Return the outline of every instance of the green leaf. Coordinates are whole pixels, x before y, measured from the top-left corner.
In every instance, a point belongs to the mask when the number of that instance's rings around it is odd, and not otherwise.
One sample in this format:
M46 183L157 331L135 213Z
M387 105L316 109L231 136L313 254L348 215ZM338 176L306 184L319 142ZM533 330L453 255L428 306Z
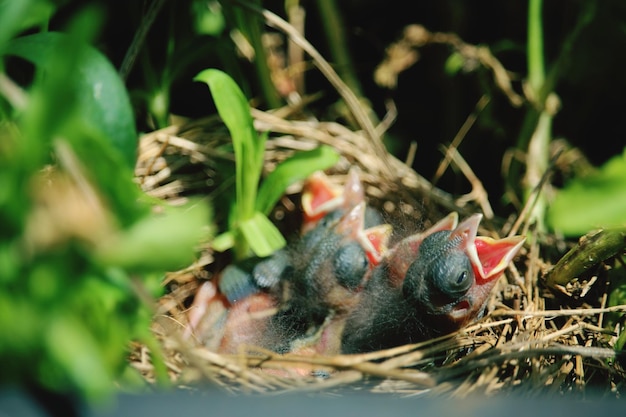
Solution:
M203 240L208 240L211 234L209 205L199 202L194 202L181 207L168 207L163 214L152 214L139 221L131 227L103 242L96 250L95 257L102 265L121 267L136 271L175 270L190 264L193 260L196 251Z
M572 180L566 187L559 191L548 212L548 222L555 229L568 236L577 236L597 228L613 228L626 226L626 148L623 154L613 157L595 172L585 177Z
M223 252L234 247L235 243L235 237L233 231L227 231L217 236L212 240L211 245L213 249L219 252Z
M316 171L326 169L336 164L339 159L339 154L331 147L324 145L309 151L298 152L278 165L265 179L260 187L256 203L256 210L268 215L276 203L284 193L288 186L298 181L303 180Z
M0 2L0 46L15 34L21 31L47 22L55 11L56 5L51 2L43 0L5 0Z
M615 348L617 351L621 351L624 350L626 343L626 331L623 330L620 334L615 344Z
M136 157L137 135L134 123L134 117L127 92L116 70L103 54L76 37L60 33L48 32L26 36L12 40L6 46L5 53L18 56L34 64L42 76L37 77L43 82L43 92L35 100L39 99L32 108L33 113L28 120L36 138L45 135L54 136L70 116L76 115L75 120L80 120L93 129L100 131L118 151L129 168L134 168Z
M137 184L133 180L133 170L126 166L119 152L110 146L108 139L97 131L91 131L90 127L77 120L73 125L73 128L68 128L68 146L75 155L78 162L84 169L87 177L102 196L105 203L114 215L123 229L149 213L150 206L146 203L147 199ZM57 156L64 147L64 142L58 139L53 146Z
M199 73L193 80L204 82L208 85L220 116L230 132L234 149L236 164L236 209L235 224L250 219L254 212L256 193L262 169L265 143L265 135L258 136L255 130L248 103L243 93L231 77L224 72L214 69L208 69Z
M240 229L245 239L248 243L251 249L257 256L262 257L268 256L285 245L286 241L280 232L272 222L263 214L259 212L255 212L253 217L249 220L241 222Z
M608 306L626 305L626 268L618 263L617 262L616 266L608 271L608 281L610 284L609 289ZM623 320L624 312L612 312L606 314L606 322L605 326L611 330L615 329L615 325ZM618 351L623 351L626 347L626 332L623 326L621 326L621 331L615 344L615 349Z

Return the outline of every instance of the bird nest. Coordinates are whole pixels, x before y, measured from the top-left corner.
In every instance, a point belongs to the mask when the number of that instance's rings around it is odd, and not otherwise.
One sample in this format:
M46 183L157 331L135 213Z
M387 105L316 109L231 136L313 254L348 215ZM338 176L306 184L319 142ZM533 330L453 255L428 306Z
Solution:
M166 294L159 299L152 329L160 343L169 376L176 386L197 387L208 381L231 392L276 393L295 391L366 390L378 393L444 395L457 398L479 393L488 395L515 391L530 394L550 392L555 394L597 392L618 398L624 389L625 371L614 349L621 320L613 318L614 328L606 326L611 314L624 313L624 306L607 308L607 272L610 262L598 264L569 287L548 288L544 277L557 261L554 248L568 249L567 243L550 236L536 234L528 241L492 292L485 317L454 333L420 343L364 354L328 356L284 354L248 347L239 354L221 354L190 336L188 313L193 297L205 281L210 279L229 262L227 255L205 248L195 263L182 270L170 273L165 277ZM266 149L266 172L295 152L326 144L335 148L341 155L340 161L327 173L340 184L351 166L359 166L368 202L382 211L391 223L408 232L424 229L452 210L462 215L482 211L487 216L480 234L495 237L528 232L523 214L503 220L489 215L488 200L479 183L469 174L473 192L457 198L435 187L407 165L386 152L363 131L355 132L338 123L299 119L290 109L268 112L252 109L256 128L271 132ZM217 196L227 180L220 179L220 165L234 162L233 155L217 152L231 139L218 117L186 121L142 136L136 175L138 181L147 193L178 205L191 195ZM271 217L287 236L293 235L299 215L298 198L302 184L295 184L286 193ZM147 346L136 344L129 360L149 381L155 381L155 364Z

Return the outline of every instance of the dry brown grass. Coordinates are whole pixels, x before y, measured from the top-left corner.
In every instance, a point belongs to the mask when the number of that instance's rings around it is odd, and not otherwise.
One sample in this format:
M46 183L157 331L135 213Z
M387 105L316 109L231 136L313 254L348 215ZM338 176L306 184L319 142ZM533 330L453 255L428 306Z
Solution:
M585 298L559 295L545 288L543 277L556 261L545 257L558 242L551 236L540 236L529 241L493 292L486 317L454 334L425 342L367 354L324 357L274 353L259 349L236 355L221 355L183 335L190 301L201 283L217 272L220 255L206 249L196 263L183 270L168 274L165 283L169 290L159 301L153 329L161 342L172 381L181 387L209 381L233 392L274 393L298 390L366 389L375 392L408 395L423 393L463 397L476 393L491 395L515 389L527 394L600 391L607 395L619 397L624 388L625 373L613 349L619 327L612 329L605 327L607 313L626 311L626 306L606 308L606 286L601 284L605 276L600 272L592 289ZM479 208L481 202L469 201L461 208L457 199L432 185L402 162L388 155L381 159L370 142L362 134L335 123L304 121L278 114L253 110L257 128L273 132L267 148L267 170L295 151L314 147L323 142L334 147L343 155L330 174L340 182L350 166L359 165L370 204L384 210L390 219L422 229L450 210L470 212ZM137 177L146 192L177 204L191 194L214 195L221 185L212 182L220 160L232 160L232 155L215 153L215 149L229 139L218 119L205 119L167 128L144 136L141 141ZM290 189L273 216L280 223L298 214L296 202L299 188ZM154 377L154 370L145 346L136 345L130 361L150 382ZM503 222L494 217L480 233L496 236L509 234L514 226L523 228L524 224L513 218Z

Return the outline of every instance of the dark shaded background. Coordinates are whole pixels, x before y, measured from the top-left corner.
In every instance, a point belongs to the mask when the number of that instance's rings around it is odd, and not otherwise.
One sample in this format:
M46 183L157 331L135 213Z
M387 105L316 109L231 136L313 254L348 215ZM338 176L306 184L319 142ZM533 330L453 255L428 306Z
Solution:
M455 32L467 43L487 45L509 70L521 79L526 75L526 19L527 1L505 2L497 0L470 2L459 0L409 1L340 0L350 50L365 94L382 119L385 99L393 98L400 114L389 133L390 146L402 160L411 140L417 142L418 148L414 166L419 173L430 179L441 156L440 145L449 143L486 89L491 87L488 74L461 73L451 76L444 72L444 63L449 55L448 47L435 45L422 48L420 62L401 74L398 89L390 91L378 87L372 80L373 69L383 59L385 47L395 40L407 24L418 23L433 31ZM626 2L619 0L551 0L544 2L545 55L548 70L562 49L564 41L574 28L582 10L594 1L597 8L595 19L581 33L568 56L556 89L563 107L554 120L554 137L562 137L583 150L592 163L599 165L625 148L622 119L626 112L626 79L623 74L626 66ZM198 118L211 112L210 97L205 85L192 83L193 76L206 67L220 67L224 44L211 37L198 37L193 34L190 22L190 1L167 1L147 39L148 59L139 59L128 81L129 90L136 92L146 88L148 67L158 73L163 66L168 39L176 38L179 57L205 50L177 75L172 86L172 113ZM515 146L526 109L513 109L502 95L495 91L491 101L465 139L459 150L486 186L494 205L503 192L503 183L500 167L504 152ZM144 2L103 2L108 14L98 45L119 67L143 12ZM325 91L324 98L313 105L322 118L337 97L332 88L315 70L307 73L307 92ZM307 39L328 57L327 44L321 29L315 1L302 1L307 13ZM461 194L469 191L468 185L460 176L449 174L438 184L448 191ZM250 85L243 87L250 96L257 93L251 64L241 61L241 75ZM284 1L271 0L262 3L271 10L283 16ZM148 129L143 123L145 111L140 100L135 100L139 128ZM71 2L58 17L59 27L78 6ZM514 87L521 92L519 81Z
M522 78L526 73L526 16L527 2L509 2L493 1L465 2L460 0L408 2L395 1L355 1L341 2L355 62L367 96L382 116L384 97L392 97L399 110L399 117L389 133L403 143L414 140L419 144L414 169L429 178L441 157L438 145L450 142L485 90L486 77L474 73L449 76L442 69L450 51L444 46L428 46L421 50L421 60L401 75L397 91L384 91L374 85L371 74L383 55L385 46L394 41L406 24L419 23L432 31L453 32L469 43L487 45L508 69ZM595 20L583 31L575 43L556 89L563 107L554 120L554 137L563 137L582 150L594 164L601 164L613 155L621 152L626 144L622 121L626 113L626 79L623 75L626 62L626 3L612 0L598 2ZM496 91L491 102L467 136L460 150L494 197L501 194L500 161L505 150L515 146L525 110L512 108L504 97ZM586 1L544 1L544 26L546 65L549 70L561 50L565 40L573 29ZM467 183L454 184L450 181L444 185L452 192L467 192ZM324 50L323 38L317 44ZM517 82L516 89L521 93L521 85Z

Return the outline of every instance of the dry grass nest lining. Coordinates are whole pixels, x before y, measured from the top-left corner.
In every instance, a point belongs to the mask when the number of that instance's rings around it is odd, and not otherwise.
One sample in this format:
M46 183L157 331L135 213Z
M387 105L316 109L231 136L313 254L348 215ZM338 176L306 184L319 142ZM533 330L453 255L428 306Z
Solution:
M189 302L202 282L217 272L220 254L214 254L207 248L192 266L167 275L165 283L170 291L159 300L153 330L161 342L169 375L177 386L189 386L209 381L233 392L276 393L299 390L355 389L409 395L424 393L462 397L472 394L492 394L514 389L528 393L546 393L583 392L591 388L611 396L619 396L624 387L625 373L613 350L616 334L603 328L604 315L613 310L605 307L606 293L596 295L597 302L568 305L570 300L560 300L541 287L541 276L556 260L542 258L542 245L538 240L527 244L493 292L486 317L454 334L425 342L367 354L325 357L278 354L260 349L253 354L227 355L218 354L182 335L186 327ZM452 196L436 188L403 163L387 154L381 155L363 135L336 123L290 120L276 114L252 110L257 128L272 131L266 150L267 171L295 151L313 148L323 142L334 147L343 155L330 174L340 182L350 166L359 165L366 188L369 203L382 209L391 218L408 220L422 229L453 209L464 215L477 209L472 203L462 206ZM178 124L149 134L141 139L139 160L136 171L137 180L148 193L178 205L188 195L212 195L221 185L214 182L218 159L234 159L232 155L216 153L218 146L229 140L226 129L216 117ZM149 381L154 381L154 369L147 347L136 344L129 360ZM298 215L296 202L299 188L290 189L274 214L276 221ZM502 235L523 224L512 219L503 223L491 218L480 232L484 235Z

